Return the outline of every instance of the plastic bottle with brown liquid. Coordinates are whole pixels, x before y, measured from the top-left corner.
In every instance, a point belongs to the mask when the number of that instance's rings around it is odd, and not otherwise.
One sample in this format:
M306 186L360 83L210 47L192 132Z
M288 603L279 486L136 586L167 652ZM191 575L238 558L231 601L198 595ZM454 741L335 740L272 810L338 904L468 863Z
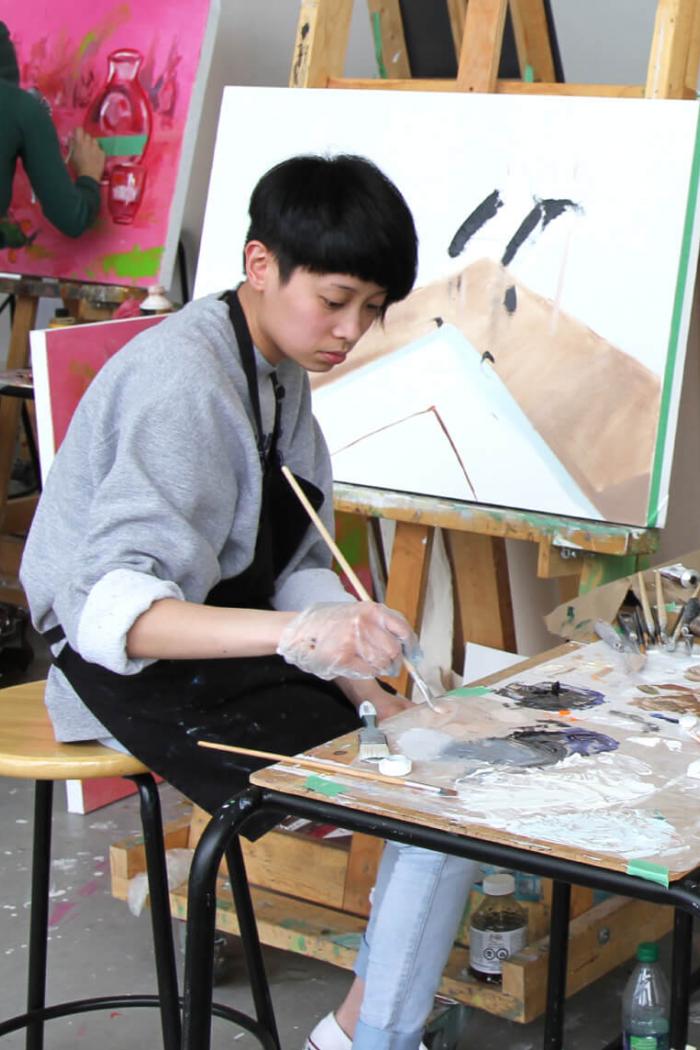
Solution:
M472 916L469 933L469 973L478 980L488 983L500 984L502 980L502 964L512 955L517 953L527 944L528 913L514 898L515 882L513 875L505 872L484 876L483 883L484 898Z

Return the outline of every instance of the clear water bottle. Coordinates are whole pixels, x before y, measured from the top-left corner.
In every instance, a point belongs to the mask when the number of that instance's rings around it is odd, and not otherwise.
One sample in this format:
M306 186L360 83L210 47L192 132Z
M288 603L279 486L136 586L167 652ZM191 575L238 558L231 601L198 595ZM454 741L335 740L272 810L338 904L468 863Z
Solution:
M665 976L658 963L658 946L654 943L643 943L638 946L636 955L637 963L624 989L622 1003L623 1050L669 1050L669 990Z

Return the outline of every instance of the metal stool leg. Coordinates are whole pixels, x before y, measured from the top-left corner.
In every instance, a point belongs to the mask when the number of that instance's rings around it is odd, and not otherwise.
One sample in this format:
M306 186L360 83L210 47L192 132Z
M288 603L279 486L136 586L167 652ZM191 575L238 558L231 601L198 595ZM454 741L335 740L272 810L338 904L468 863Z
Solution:
M545 1022L543 1046L545 1050L561 1050L563 1043L563 1033L565 1006L571 887L568 883L554 881L551 908L548 977Z
M239 837L230 840L225 851L229 875L246 962L257 1019L279 1040L270 992L264 965L261 947Z
M40 1010L45 1006L49 894L53 781L35 781L35 794L32 858L31 897L27 998L27 1011ZM44 1034L44 1024L43 1019L28 1022L26 1033L26 1050L43 1050Z
M255 809L260 795L257 789L249 789L233 801L221 807L207 825L196 848L189 876L187 934L184 988L183 1031L182 1050L210 1050L213 984L213 959L216 906L216 885L217 873L228 844L240 826ZM239 1018L238 1023L242 1024L255 1035L266 1050L281 1050L270 1004L269 1010L272 1020L272 1028L265 1028L262 1023ZM250 916L243 918L244 924L251 922Z
M138 786L149 890L152 931L164 1050L179 1050L181 1037L179 995L167 876L162 819L158 789L152 774L143 774L128 778Z
M691 968L693 916L689 913L677 908L674 912L674 922L671 985L670 1047L685 1047L687 1042Z

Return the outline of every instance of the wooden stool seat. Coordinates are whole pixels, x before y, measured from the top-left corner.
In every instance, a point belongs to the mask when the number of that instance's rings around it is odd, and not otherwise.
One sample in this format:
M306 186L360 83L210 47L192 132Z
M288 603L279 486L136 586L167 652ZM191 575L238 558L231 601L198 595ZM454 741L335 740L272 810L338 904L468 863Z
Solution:
M130 1006L159 1008L164 1050L180 1050L180 1008L169 902L163 832L158 790L153 775L138 759L94 742L57 743L44 701L46 681L38 681L0 690L0 776L34 780L34 805L30 923L26 1013L0 1021L0 1037L20 1029L26 1029L26 1050L43 1050L45 1020L96 1010L112 1010ZM53 782L74 779L97 779L115 776L131 778L138 788L148 876L151 918L158 994L120 995L79 999L47 1006L45 1000L46 984Z
M0 776L39 780L93 779L118 776L130 776L147 773L148 769L138 759L94 742L60 743L56 741L44 701L45 681L38 681L0 690Z

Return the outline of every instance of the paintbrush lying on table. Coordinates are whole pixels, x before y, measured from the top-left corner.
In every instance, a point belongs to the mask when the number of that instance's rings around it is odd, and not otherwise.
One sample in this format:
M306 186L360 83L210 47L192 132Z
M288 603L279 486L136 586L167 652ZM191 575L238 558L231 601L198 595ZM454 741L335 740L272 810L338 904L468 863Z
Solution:
M326 528L324 524L311 504L289 468L285 465L280 469L322 538L351 583L358 598L363 601L372 601L371 597ZM432 691L415 666L404 653L402 659L404 666L412 678L419 691L430 708L439 713L441 709L433 702L436 698Z
M261 759L274 763L297 767L328 776L341 775L366 781L378 782L395 786L406 786L440 795L454 797L459 796L456 789L436 786L406 779L405 777L389 776L376 772L361 770L343 763L317 759L311 756L291 756L208 741L198 740L198 746Z

